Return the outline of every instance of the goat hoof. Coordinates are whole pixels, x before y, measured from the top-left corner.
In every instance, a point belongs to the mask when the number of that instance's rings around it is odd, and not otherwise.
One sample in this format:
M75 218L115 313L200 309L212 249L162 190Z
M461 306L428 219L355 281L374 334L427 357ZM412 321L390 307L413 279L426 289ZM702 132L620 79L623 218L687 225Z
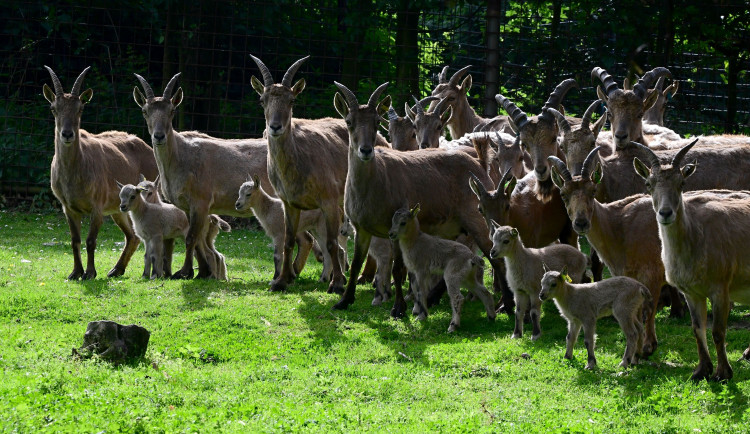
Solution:
M97 274L95 270L91 270L93 271L88 271L83 274L82 276L82 280L92 280L96 278ZM124 273L120 272L119 274L113 274L114 269L108 273L108 277L117 277L122 275Z
M704 367L699 365L695 370L691 376L691 380L694 382L699 382L702 380L710 380L711 367Z
M494 323L496 320L496 315L493 311L490 315L489 313L487 318L489 322Z
M273 281L270 286L269 291L274 292L282 292L286 290L286 284L279 281Z
M115 265L107 274L108 278L118 277L124 275L125 271L125 269ZM94 269L93 272L94 276L96 276L96 272Z
M344 296L333 307L334 309L339 310L346 310L350 305L354 303L354 297L348 297Z
M496 314L506 314L510 316L514 314L515 306L509 305L502 303L495 310Z
M531 340L534 341L538 340L541 336L541 333L537 334L532 335Z
M711 378L712 381L721 382L725 382L729 380L733 377L733 371L731 367L727 366L726 368L717 367L717 369L714 373Z
M74 269L70 274L67 279L70 280L76 280L80 279L83 274L83 270L81 269Z
M657 347L657 343L644 343L643 347L642 348L642 356L643 358L647 358L654 353Z
M589 370L594 370L598 367L597 366L596 362L588 362L584 369Z
M523 336L519 333L513 333L511 337L513 339L519 339Z
M328 288L327 292L330 293L343 294L345 290L344 286L340 284L336 284L333 282L331 282Z
M452 322L451 322L448 329L448 333L452 333L456 331L458 328L458 326Z
M378 294L373 299L371 305L374 306L378 306L382 304L383 302L383 301L382 297Z
M396 319L404 317L406 309L406 305L405 301L401 301L399 302L397 301L392 308L390 313L392 318Z

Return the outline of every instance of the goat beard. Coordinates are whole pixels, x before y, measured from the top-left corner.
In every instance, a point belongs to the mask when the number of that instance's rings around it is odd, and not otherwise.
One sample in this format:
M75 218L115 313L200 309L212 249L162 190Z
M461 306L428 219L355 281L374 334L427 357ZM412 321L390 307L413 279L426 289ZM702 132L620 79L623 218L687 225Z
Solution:
M550 177L545 180L540 182L537 178L536 185L536 196L541 202L545 203L549 202L552 198L555 189L557 188Z

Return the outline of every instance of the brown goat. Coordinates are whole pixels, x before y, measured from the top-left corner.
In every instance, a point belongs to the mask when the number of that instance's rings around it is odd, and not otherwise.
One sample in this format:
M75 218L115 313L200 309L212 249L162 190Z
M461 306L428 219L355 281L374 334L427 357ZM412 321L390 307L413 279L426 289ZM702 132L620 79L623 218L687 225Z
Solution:
M699 363L691 377L695 381L706 379L721 381L732 379L733 372L727 358L726 349L727 321L732 302L750 304L750 293L746 284L750 279L750 251L746 248L750 240L750 194L746 192L704 192L691 197L685 197L683 187L687 180L697 169L697 160L682 166L682 160L695 143L695 141L680 150L668 164L663 164L658 156L644 146L640 146L647 158L648 166L636 158L633 162L638 175L645 179L647 188L651 196L661 242L661 255L664 262L667 281L678 288L686 297L691 315L692 325L698 348ZM714 372L706 339L707 298L711 300L713 314L712 333L717 356L717 366Z
M88 67L78 76L70 93L64 93L61 82L51 68L45 66L52 79L54 91L45 83L43 87L44 97L48 100L55 119L54 154L51 165L50 182L53 193L60 202L70 230L74 264L68 279L94 279L97 275L94 258L97 237L104 216L110 215L126 237L125 246L116 264L108 273L108 278L122 275L139 243L127 214L120 211L119 189L115 183L114 178L127 182L137 183L140 172L154 178L158 172L153 153L146 143L137 137L123 132L109 131L94 135L80 128L81 116L84 105L92 99L93 89L79 92ZM81 221L83 215L90 215L90 228L86 239L87 265L84 271L81 259Z
M199 278L219 278L221 271L217 267L220 262L217 252L205 244L210 212L225 215L247 216L236 211L234 207L237 190L244 181L248 172L258 174L263 184L271 189L266 170L266 157L268 150L265 138L235 140L215 138L195 131L180 132L173 130L172 121L177 108L183 100L183 92L181 86L171 95L180 73L169 81L161 97L157 97L144 78L136 74L145 94L136 86L133 92L134 100L141 108L149 130L159 170L162 190L167 200L187 213L190 224L186 240L186 255L183 267L171 277L177 279L193 278L192 262L194 251L198 260Z
M341 93L335 93L334 107L346 121L350 133L348 163L349 167L346 185L345 203L346 213L356 230L354 255L349 276L356 276L366 255L372 236L386 237L391 226L393 213L409 203L421 203L420 225L424 232L453 240L463 232L472 237L486 256L490 251L489 229L477 211L477 199L471 193L465 180L471 173L475 173L483 184L490 185L490 180L477 160L462 152L431 149L404 152L375 147L377 123L390 105L390 96L378 101L387 84L378 87L365 105L360 105L352 91L340 83L336 83ZM406 307L401 286L403 282L403 261L400 248L394 248L395 303L390 315L398 318L404 315ZM350 279L345 292L335 308L344 309L354 302L356 283L354 279ZM496 271L501 261L493 260L493 267Z

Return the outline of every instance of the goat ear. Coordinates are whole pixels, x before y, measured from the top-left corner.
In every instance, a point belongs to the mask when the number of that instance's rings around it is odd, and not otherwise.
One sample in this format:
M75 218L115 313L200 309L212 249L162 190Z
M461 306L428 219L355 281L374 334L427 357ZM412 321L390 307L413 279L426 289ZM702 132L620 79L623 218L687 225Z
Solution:
M650 170L639 158L635 157L633 162L635 170L638 175L645 180L647 180L650 175Z
M377 109L377 114L382 117L383 116L387 113L389 108L391 105L391 97L392 96L388 95L378 104Z
M306 83L304 78L302 78L296 82L292 88L292 91L295 97L303 91L305 87Z
M601 182L602 178L602 169L601 164L598 160L591 175L591 179L595 184L599 184Z
M553 184L554 184L560 189L562 189L564 184L564 180L562 178L559 174L556 167L552 165L550 167L550 176L552 180Z
M559 113L560 112L563 116L567 113L565 113L565 109L563 105L561 104L560 104L557 109Z
M54 91L45 83L43 86L43 95L48 102L53 103L54 103L55 99L56 99Z
M413 123L414 123L416 115L411 109L411 108L408 103L405 103L405 113L407 118Z
M441 116L441 121L443 125L447 124L450 120L452 117L453 111L452 107L449 107Z
M160 182L160 175L157 175L157 176L154 181L154 185L157 186L159 186Z
M493 233L499 228L500 228L501 224L500 226L495 220L491 219L490 221L491 231Z
M264 86L254 75L252 76L251 77L251 84L254 90L261 96L263 96L264 90Z
M684 166L681 170L682 175L685 179L686 178L693 174L697 168L697 159L692 162Z
M601 116L594 124L593 129L594 138L596 141L596 138L600 132L606 121L608 112L605 108L605 111Z
M460 89L461 93L465 95L471 89L472 85L472 77L469 73L464 79L461 84Z
M418 202L410 211L411 218L412 217L416 217L417 215L420 211L420 205Z
M260 186L260 181L258 176L257 174L252 176L252 179L256 187L259 188Z
M183 91L181 87L179 87L175 93L175 95L171 97L171 102L174 107L178 107L181 103L183 99Z
M349 112L349 108L343 96L337 91L334 96L334 107L339 114L342 118L346 118Z
M510 231L510 235L514 238L518 237L519 233L517 229L516 228L512 228Z
M513 176L507 184L504 189L504 192L507 197L510 197L517 183L515 176Z
M133 92L133 97L137 105L142 108L146 103L146 98L141 91L137 86L135 86Z
M650 89L644 101L643 106L643 110L645 111L651 108L656 102L658 98L658 91L654 89Z
M546 273L550 271L551 271L549 267L547 266L545 262L542 262L543 270Z
M601 88L601 86L597 86L597 94L598 98L602 100L605 104L608 102L608 98Z
M665 97L666 97L668 101L677 94L677 93L679 89L679 81L673 81L673 82L670 86L665 89L663 93Z
M626 77L623 82L623 89L626 90L632 90L632 86L629 77Z
M120 189L121 189L125 186L118 181L116 180L115 179L117 187Z
M484 187L484 186L477 182L475 178L471 175L469 178L469 184L470 188L477 197L481 199L481 198L486 191Z
M141 173L139 175L139 182L143 182L147 180L146 179L145 176Z
M93 90L90 88L80 94L79 99L85 104L86 104L91 101L93 94Z
M560 273L563 280L564 281L568 283L572 283L572 280L569 274L567 265L565 265L561 271L561 273Z

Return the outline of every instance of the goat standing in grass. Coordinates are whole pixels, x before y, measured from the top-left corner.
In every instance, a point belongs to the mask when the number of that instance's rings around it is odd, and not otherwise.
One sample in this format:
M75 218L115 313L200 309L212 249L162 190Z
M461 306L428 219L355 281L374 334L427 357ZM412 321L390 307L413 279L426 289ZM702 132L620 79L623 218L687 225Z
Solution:
M82 82L89 68L85 69L77 78L70 93L64 93L61 82L51 68L45 66L50 74L54 87L54 91L45 83L43 89L44 97L48 100L55 119L55 133L54 138L55 152L52 160L50 176L51 189L61 204L70 230L74 264L68 279L94 279L97 275L94 258L97 237L104 216L110 215L125 236L125 246L116 264L108 273L108 278L122 275L139 243L127 214L120 212L118 190L113 178L136 183L140 172L154 178L158 172L152 149L138 137L120 131L109 131L93 135L80 127L81 115L85 104L91 100L93 93L91 88L81 93ZM86 239L87 263L85 272L81 260L81 220L83 215L90 215L90 229Z
M614 277L594 283L572 284L566 268L560 271L546 271L541 280L541 290L539 297L544 301L552 297L561 314L568 322L565 359L572 359L574 347L582 326L584 331L584 340L588 355L586 369L595 369L597 364L594 353L596 326L596 319L611 315L615 317L626 337L626 346L620 366L626 367L637 362L635 356L641 354L644 338L643 317L647 316L652 304L650 292L644 285L634 279L622 276Z
M538 339L541 334L540 322L541 308L541 301L539 297L539 283L544 272L543 263L555 270L561 270L568 265L572 271L572 275L578 282L582 281L586 268L587 260L584 254L574 247L564 244L554 244L540 249L526 248L521 240L517 229L507 226L501 226L492 220L493 233L491 238L493 243L490 253L491 259L505 257L506 277L509 285L514 294L516 306L515 323L513 338L521 338L523 334L523 321L526 314L530 315L533 328L532 340Z
M468 289L483 302L489 319L494 321L495 314L493 297L483 284L484 260L463 244L422 233L418 223L419 204L410 210L405 208L396 211L393 216L389 237L393 240L397 240L403 256L404 263L417 279L413 287L415 304L421 305L418 319L423 320L427 316L426 293L431 287L433 274L442 276L446 283L452 310L452 317L448 332L454 332L460 325L460 316L464 298L459 290L462 286Z

